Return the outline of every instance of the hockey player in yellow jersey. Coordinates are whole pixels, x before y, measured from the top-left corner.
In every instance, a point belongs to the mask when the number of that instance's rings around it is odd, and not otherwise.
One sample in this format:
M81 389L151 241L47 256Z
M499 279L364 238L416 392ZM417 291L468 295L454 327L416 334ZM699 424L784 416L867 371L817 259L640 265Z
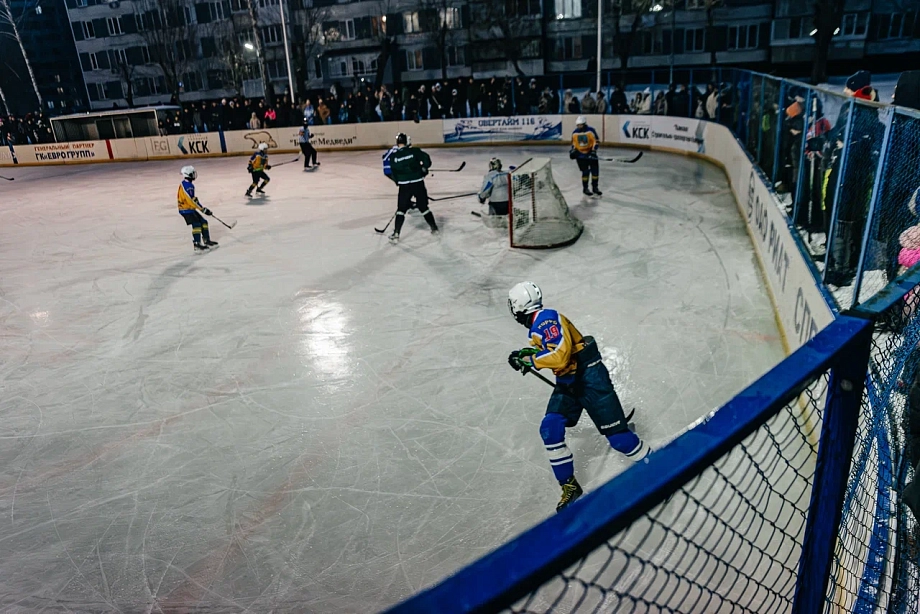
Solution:
M583 336L570 320L556 310L544 308L542 290L532 282L520 282L509 291L508 307L517 322L528 328L530 347L511 352L508 359L511 367L524 373L531 369L551 369L556 377L556 383L540 427L540 432L554 474L562 489L562 496L556 508L560 512L584 493L574 475L573 455L565 443L565 430L577 424L583 410L587 412L600 434L606 437L610 446L634 462L643 461L650 449L628 426L622 407L594 339L589 336Z
M268 156L267 152L268 146L266 143L260 143L257 150L250 158L247 169L251 174L252 178L252 182L245 195L251 197L254 189L257 193L264 194L264 188L270 180L265 171L273 168L268 163ZM261 185L258 184L261 179Z
M187 224L192 227L193 245L196 252L203 252L217 247L218 243L211 240L207 222L202 214L210 216L212 211L202 205L196 196L193 182L197 177L197 172L193 166L186 166L181 169L183 180L179 186L177 198L178 202L178 210Z
M572 146L570 152L570 158L575 159L582 174L583 193L588 196L602 196L598 186L599 176L599 164L597 152L599 141L597 133L593 128L587 125L587 119L583 116L579 116L576 120L576 127L572 135ZM589 180L592 188L589 192Z

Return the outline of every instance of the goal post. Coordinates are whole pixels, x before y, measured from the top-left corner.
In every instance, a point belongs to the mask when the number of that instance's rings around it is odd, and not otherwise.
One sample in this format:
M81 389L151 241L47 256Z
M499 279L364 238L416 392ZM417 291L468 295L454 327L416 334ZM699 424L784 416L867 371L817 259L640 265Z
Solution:
M572 215L560 190L554 181L552 173L551 158L530 158L509 173L509 236L511 248L550 248L568 245L575 242L580 236L583 230L583 223Z

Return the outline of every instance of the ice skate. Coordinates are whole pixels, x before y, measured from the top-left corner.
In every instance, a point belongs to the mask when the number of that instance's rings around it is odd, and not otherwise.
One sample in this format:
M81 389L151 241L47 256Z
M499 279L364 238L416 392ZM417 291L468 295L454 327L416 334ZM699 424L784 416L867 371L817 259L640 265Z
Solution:
M391 244L397 244L399 240L399 234L394 232L394 233L390 235L388 239Z
M261 194L265 194L265 191L260 187L256 189L256 193Z
M436 237L440 236L440 230L437 228L433 228L435 229L431 229L431 234Z
M250 197L252 197L252 187L251 187L245 192L245 196Z
M592 196L592 193L587 187L583 189L583 194L586 196Z
M218 247L219 243L214 241L208 240L204 241L203 244L209 248L213 249Z
M198 243L194 243L194 250L196 254L201 254L206 252L210 249L207 245Z
M598 197L602 196L602 192L597 188L599 187L594 187L593 190L593 195Z
M565 483L561 484L562 492L561 498L556 508L557 513L571 504L579 498L583 494L583 490L573 475Z

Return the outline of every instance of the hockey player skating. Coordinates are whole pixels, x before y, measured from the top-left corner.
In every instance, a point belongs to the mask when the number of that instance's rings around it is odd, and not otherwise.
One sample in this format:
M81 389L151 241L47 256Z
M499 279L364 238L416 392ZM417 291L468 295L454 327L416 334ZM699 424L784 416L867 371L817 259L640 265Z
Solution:
M576 426L583 409L587 411L599 432L606 437L611 447L633 461L643 460L650 451L640 438L628 428L622 407L594 339L582 335L566 317L554 310L544 308L541 289L531 282L520 282L509 291L508 306L516 321L529 329L531 347L511 352L508 361L516 371L551 368L556 376L556 383L539 430L554 474L562 489L562 495L556 509L560 511L580 497L584 492L574 476L573 456L565 444L565 429Z
M218 246L217 242L211 241L207 222L201 214L210 216L212 212L201 204L195 194L194 181L197 177L197 172L193 166L186 166L181 169L183 179L178 190L178 210L187 224L192 227L193 245L196 252L203 252Z
M484 177L482 185L478 195L480 204L484 204L488 199L489 203L489 215L504 216L508 214L508 203L509 193L508 189L509 173L502 170L502 163L500 159L493 157L489 163L489 170Z
M413 199L417 208L423 215L433 234L438 235L439 231L433 215L428 207L429 200L424 180L431 165L431 160L427 153L417 148L410 146L410 139L405 133L398 133L396 139L397 150L390 155L388 159L391 171L390 177L399 187L397 211L395 215L394 233L389 237L390 243L397 243L405 218L406 213L413 205Z
M272 169L268 162L268 145L265 143L260 143L256 151L251 157L248 164L247 171L251 173L252 179L252 183L246 192L246 196L252 196L252 191L255 189L257 193L264 194L264 189L270 179L264 171ZM260 179L262 183L259 185Z
M597 152L599 144L599 139L595 130L587 124L585 116L579 116L576 120L576 128L572 134L572 146L570 152L570 158L575 159L582 174L583 194L601 196L602 192L598 189L599 171L599 164ZM589 192L589 179L592 190Z
M304 169L311 169L311 159L313 167L317 167L321 165L317 160L317 152L311 142L312 136L306 119L303 125L300 129L298 138L301 151L304 156Z

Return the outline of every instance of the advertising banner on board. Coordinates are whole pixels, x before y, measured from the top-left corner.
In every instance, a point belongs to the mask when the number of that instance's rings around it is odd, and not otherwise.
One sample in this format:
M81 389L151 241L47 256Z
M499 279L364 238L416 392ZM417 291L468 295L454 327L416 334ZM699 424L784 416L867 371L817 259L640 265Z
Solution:
M620 116L620 137L624 143L662 147L700 153L705 153L705 148L703 134L706 123L696 119L662 116L638 116Z
M328 125L310 126L309 129L312 136L311 142L316 149L340 149L365 145L359 137L356 124L346 124L344 125ZM300 127L287 127L272 130L275 134L275 139L280 149L299 149L299 135Z
M503 117L489 117L443 120L443 134L445 143L464 143L518 141L562 141L562 117L558 115L535 115L533 116Z
M222 153L219 133L194 133L182 135L170 135L159 137L149 137L145 139L147 150L148 158L186 156L201 156L218 154Z
M94 161L107 161L113 157L106 141L79 141L60 143L52 143L36 145L14 145L15 154L19 163L55 164Z

